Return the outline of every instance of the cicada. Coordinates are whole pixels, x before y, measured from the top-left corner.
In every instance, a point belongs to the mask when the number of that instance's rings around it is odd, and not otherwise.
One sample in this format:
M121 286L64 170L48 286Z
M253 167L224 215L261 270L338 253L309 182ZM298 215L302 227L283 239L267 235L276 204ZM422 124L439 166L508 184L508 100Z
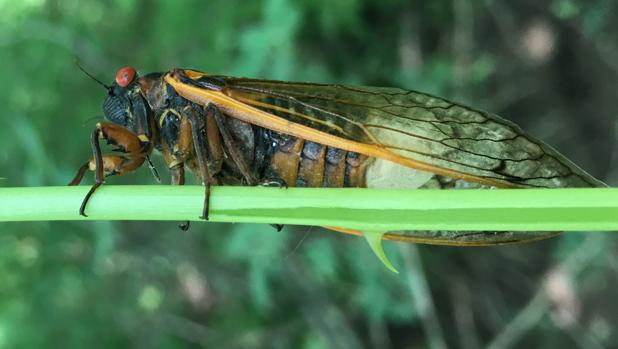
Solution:
M168 72L139 75L134 68L126 67L118 71L113 84L105 86L108 92L103 105L106 122L97 123L90 137L94 156L81 167L71 184L77 186L88 169L95 172L95 182L79 210L83 216L89 198L108 176L126 174L149 162L149 157L154 149L162 154L169 170L172 184L183 185L187 168L206 186L203 219L208 215L208 188L212 185L259 185L270 183L293 187L440 188L444 189L467 188L596 187L604 185L551 147L499 116L422 92L385 87L355 87L343 85L261 80L214 75L188 69L175 69ZM537 240L558 234L550 232L528 233L506 232L421 232L403 231L386 233L383 237L390 240L464 246L493 245ZM99 144L100 138L115 147L118 153L103 156ZM341 232L358 233L340 228L332 228Z

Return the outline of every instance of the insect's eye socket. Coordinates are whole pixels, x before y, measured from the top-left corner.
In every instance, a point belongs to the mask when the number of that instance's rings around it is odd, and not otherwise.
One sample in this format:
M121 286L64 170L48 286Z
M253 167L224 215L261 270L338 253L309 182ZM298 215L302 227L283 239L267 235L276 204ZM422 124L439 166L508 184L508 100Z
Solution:
M127 87L135 78L137 74L135 69L132 67L123 67L118 71L116 75L115 80L118 85L122 87Z

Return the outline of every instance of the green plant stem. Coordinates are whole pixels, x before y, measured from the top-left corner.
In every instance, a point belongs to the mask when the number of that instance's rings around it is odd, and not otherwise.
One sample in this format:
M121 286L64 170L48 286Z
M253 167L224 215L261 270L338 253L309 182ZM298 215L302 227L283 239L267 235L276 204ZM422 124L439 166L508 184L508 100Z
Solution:
M423 230L477 230L562 231L585 230L599 231L618 230L618 188L495 190L406 190L295 188L284 189L255 187L213 187L210 200L210 222L245 222L336 226L368 231ZM202 208L204 189L199 186L120 186L104 185L93 195L86 209L87 217L79 216L78 209L89 187L85 186L67 187L0 188L0 221L97 220L150 220L197 221Z

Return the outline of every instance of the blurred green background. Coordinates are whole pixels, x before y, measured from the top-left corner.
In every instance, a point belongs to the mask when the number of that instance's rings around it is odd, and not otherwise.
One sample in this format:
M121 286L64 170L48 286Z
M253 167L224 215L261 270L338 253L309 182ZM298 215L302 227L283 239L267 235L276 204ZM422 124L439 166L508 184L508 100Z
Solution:
M569 233L555 239L527 245L493 248L452 248L386 243L386 250L402 274L395 275L382 266L362 240L313 227L287 227L282 233L263 225L195 224L185 233L169 222L39 222L0 224L0 348L83 347L186 348L339 348L618 347L618 299L618 238L609 233ZM549 143L596 176L615 186L618 182L617 118L618 114L618 2L612 0L432 1L366 0L152 1L2 0L0 4L0 168L1 186L64 185L90 154L88 135L102 113L100 106L106 92L76 68L76 60L103 81L111 82L117 69L130 64L143 73L185 67L213 73L275 79L401 87L434 93L503 115ZM113 184L154 183L146 167L129 176L110 180Z

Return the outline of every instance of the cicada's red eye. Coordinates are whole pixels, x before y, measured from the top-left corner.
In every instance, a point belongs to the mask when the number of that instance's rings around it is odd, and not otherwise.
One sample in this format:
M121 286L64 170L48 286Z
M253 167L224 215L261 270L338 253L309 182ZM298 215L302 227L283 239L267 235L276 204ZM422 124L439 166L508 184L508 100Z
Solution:
M119 86L124 87L128 86L135 78L136 76L136 70L132 67L122 67L117 73L115 79L116 82Z

